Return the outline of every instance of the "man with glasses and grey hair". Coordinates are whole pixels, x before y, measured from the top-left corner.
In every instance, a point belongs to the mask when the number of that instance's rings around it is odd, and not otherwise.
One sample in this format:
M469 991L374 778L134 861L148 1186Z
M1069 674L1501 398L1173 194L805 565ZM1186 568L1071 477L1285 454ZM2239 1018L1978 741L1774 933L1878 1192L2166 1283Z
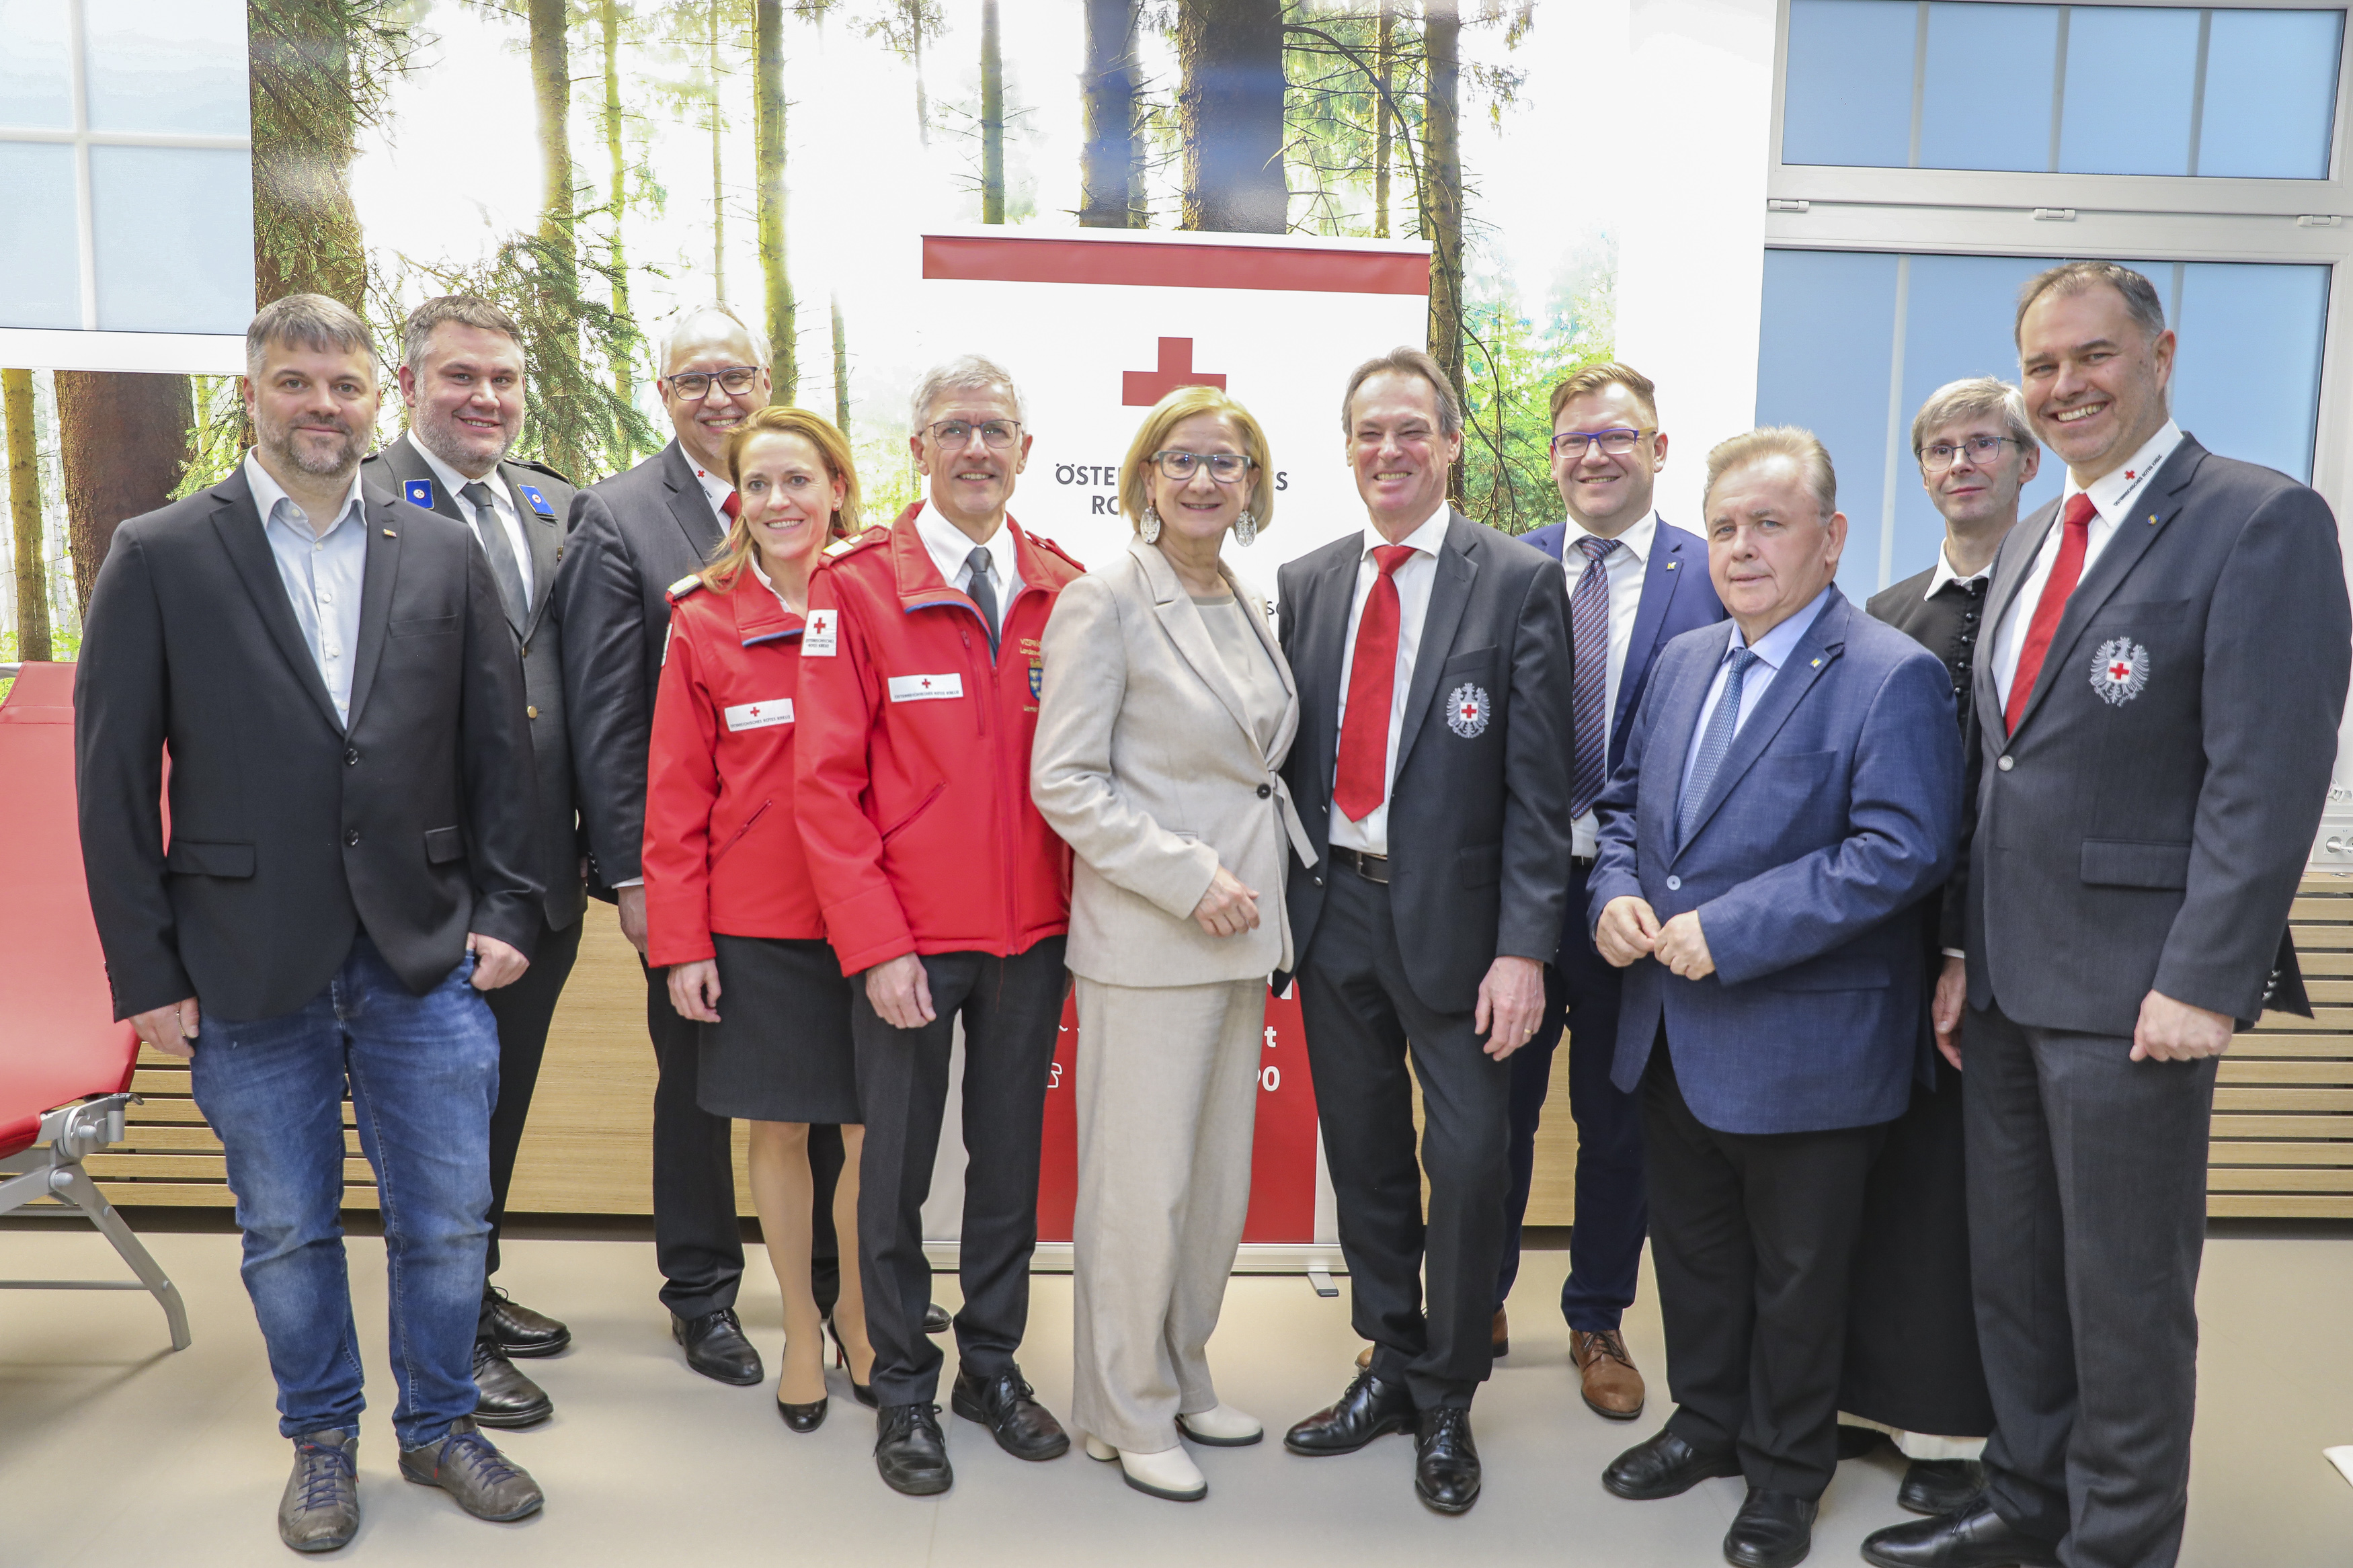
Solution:
M1030 753L1039 710L1042 633L1061 588L1083 569L1052 544L1019 528L1007 510L1031 444L1018 389L1001 366L967 355L931 371L912 397L909 441L928 492L891 525L835 546L811 581L797 700L798 820L830 940L845 974L860 978L851 1018L866 1125L858 1220L878 1417L876 1463L885 1484L908 1496L944 1492L954 1479L934 1402L943 1358L923 1331L931 1278L921 1223L948 1099L954 1027L963 1024L962 1121L966 1163L958 1264L965 1301L955 1321L960 1360L951 1405L1018 1458L1046 1461L1068 1451L1069 1436L1023 1379L1014 1358L1026 1331L1045 1096L1064 995L1071 855L1030 799Z

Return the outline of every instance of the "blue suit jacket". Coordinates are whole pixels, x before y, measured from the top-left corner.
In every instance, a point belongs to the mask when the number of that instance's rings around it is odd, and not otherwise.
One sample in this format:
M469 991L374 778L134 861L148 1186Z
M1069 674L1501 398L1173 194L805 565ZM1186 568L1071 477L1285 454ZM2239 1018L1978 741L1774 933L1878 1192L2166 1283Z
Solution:
M1694 983L1644 957L1626 971L1613 1081L1634 1090L1663 1021L1683 1098L1702 1123L1730 1133L1779 1133L1867 1125L1896 1118L1907 1106L1925 1002L1916 922L1896 917L1940 887L1951 865L1961 822L1962 761L1947 671L1908 636L1870 618L1833 588L1822 609L1743 723L1687 841L1678 836L1678 794L1699 712L1732 637L1729 624L1684 634L1660 653L1622 762L1599 803L1599 858L1589 879L1588 930L1612 898L1642 897L1662 921L1695 910L1716 971Z

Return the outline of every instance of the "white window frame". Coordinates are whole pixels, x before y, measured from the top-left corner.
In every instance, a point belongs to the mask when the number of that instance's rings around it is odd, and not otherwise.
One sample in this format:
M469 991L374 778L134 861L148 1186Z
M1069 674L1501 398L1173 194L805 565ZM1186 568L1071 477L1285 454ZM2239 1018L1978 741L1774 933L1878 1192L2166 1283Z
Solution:
M71 125L61 129L0 127L0 142L67 145L73 153L81 325L77 329L0 328L0 363L25 368L237 374L244 367L242 335L104 331L99 328L90 149L106 146L238 151L251 158L250 136L99 132L89 126L84 0L66 0ZM248 45L240 36L240 55Z

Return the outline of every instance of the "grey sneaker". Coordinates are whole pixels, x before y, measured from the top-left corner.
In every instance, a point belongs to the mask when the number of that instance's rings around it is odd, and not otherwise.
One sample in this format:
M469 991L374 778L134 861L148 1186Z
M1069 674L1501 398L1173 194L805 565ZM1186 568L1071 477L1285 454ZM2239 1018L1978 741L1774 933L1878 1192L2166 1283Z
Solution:
M480 1435L472 1417L457 1420L442 1441L401 1450L400 1470L407 1480L447 1489L466 1511L486 1521L505 1521L522 1518L543 1508L543 1492L527 1472L505 1458L492 1444Z
M283 1543L296 1552L317 1552L336 1550L351 1542L360 1520L356 1484L356 1436L331 1429L302 1435L294 1439L295 1461L279 1509L279 1529Z

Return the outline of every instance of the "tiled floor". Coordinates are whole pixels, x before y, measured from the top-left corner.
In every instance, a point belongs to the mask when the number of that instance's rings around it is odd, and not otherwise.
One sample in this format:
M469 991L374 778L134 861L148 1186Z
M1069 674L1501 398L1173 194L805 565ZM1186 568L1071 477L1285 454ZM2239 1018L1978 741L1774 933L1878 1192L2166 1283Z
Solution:
M828 1425L797 1438L768 1412L774 1389L730 1389L684 1372L655 1300L651 1246L635 1241L510 1241L504 1279L520 1299L569 1319L577 1341L566 1357L530 1364L558 1402L553 1422L500 1439L548 1489L544 1515L511 1527L467 1520L444 1496L400 1481L389 1427L380 1244L354 1239L351 1250L374 1396L363 1444L364 1532L336 1561L379 1565L829 1564L1428 1563L1709 1568L1740 1491L1729 1479L1666 1503L1626 1504L1599 1489L1600 1467L1663 1415L1659 1331L1647 1277L1628 1339L1654 1386L1651 1415L1625 1427L1599 1421L1575 1401L1553 1299L1566 1254L1531 1253L1513 1303L1516 1345L1475 1409L1487 1493L1466 1518L1435 1517L1411 1497L1408 1440L1391 1437L1345 1459L1300 1460L1278 1447L1199 1451L1212 1495L1199 1506L1145 1499L1081 1456L1028 1466L998 1452L976 1426L948 1419L958 1484L944 1499L916 1502L887 1492L871 1468L871 1419L839 1383ZM290 1452L275 1434L271 1384L227 1235L166 1234L153 1246L188 1297L195 1344L169 1353L161 1315L144 1295L18 1291L0 1296L0 1564L247 1565L289 1563L272 1525ZM2211 1568L2337 1568L2353 1559L2353 1491L2319 1456L2323 1445L2353 1440L2353 1365L2343 1333L2353 1295L2353 1241L2231 1237L2210 1244L2204 1289L2203 1397L2186 1563ZM1320 1300L1298 1277L1238 1278L1214 1351L1224 1396L1279 1427L1336 1394L1356 1346L1342 1299ZM1849 1463L1825 1500L1813 1562L1852 1563L1862 1535L1896 1519L1894 1459ZM0 1230L0 1275L21 1278L111 1272L111 1254L95 1237L60 1223L53 1231ZM1067 1277L1038 1277L1025 1370L1051 1406L1068 1411L1071 1293ZM744 1315L772 1358L782 1331L772 1281L756 1271Z

